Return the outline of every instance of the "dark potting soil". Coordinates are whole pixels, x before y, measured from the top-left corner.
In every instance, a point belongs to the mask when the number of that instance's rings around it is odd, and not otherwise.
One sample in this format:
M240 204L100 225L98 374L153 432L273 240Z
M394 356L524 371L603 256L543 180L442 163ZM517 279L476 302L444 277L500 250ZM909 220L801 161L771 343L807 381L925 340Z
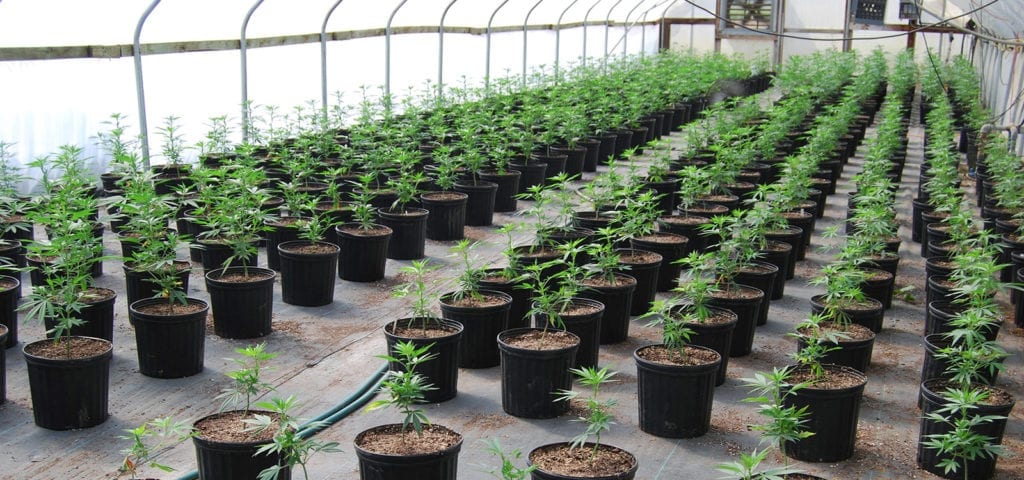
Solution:
M822 379L815 379L813 373L806 369L796 369L788 375L786 381L791 384L808 383L808 387L820 390L839 390L852 387L859 385L864 381L863 377L853 372L849 372L844 370L835 370L825 369L826 373Z
M654 263L658 261L658 255L652 252L640 251L633 251L633 252L621 254L619 258L620 263L630 265L642 265Z
M93 357L104 353L112 348L110 343L96 339L77 337L67 337L57 342L49 341L30 344L25 347L25 351L31 355L49 359L81 359Z
M736 197L729 195L707 195L699 197L699 201L712 202L727 202L732 200Z
M653 243L670 244L675 244L686 243L685 237L680 235L668 234L658 234L653 234L640 236L635 239Z
M2 278L0 281L0 291L5 291L15 287L18 284L14 280L6 278Z
M842 310L863 311L869 311L874 310L878 307L878 303L869 300L865 301L841 300L838 305Z
M322 254L327 254L331 253L335 250L331 245L315 243L303 244L297 247L287 248L286 250L291 253L313 255Z
M566 332L558 330L550 330L546 332L532 330L521 334L505 338L504 342L509 345L520 348L534 350L558 350L570 347L577 344L579 340Z
M655 363L669 365L691 366L712 364L721 357L711 350L688 346L684 347L685 355L680 354L679 350L671 349L658 345L653 345L642 349L637 352L637 355L645 360Z
M773 269L766 265L751 264L743 266L740 270L746 273L755 273L753 274L762 273L767 273L772 271Z
M875 334L868 328L858 324L849 324L845 328L834 322L823 322L818 326L819 330L817 334L812 333L810 329L798 329L799 333L806 337L826 338L834 334L842 335L846 337L839 341L851 341L866 340L872 338Z
M403 456L428 454L443 451L455 445L462 439L461 435L442 426L436 425L423 426L421 436L410 427L407 431L403 432L400 425L388 425L366 432L359 437L358 446L363 449L378 454Z
M588 446L573 449L569 444L559 444L537 449L530 454L530 462L538 466L541 470L566 476L587 478L609 476L625 472L631 469L635 464L636 460L632 455L618 448L602 445L598 448L595 457L591 459L592 448Z
M582 304L573 303L568 308L564 309L559 313L563 316L582 316L592 314L597 312L602 308L591 304Z
M252 270L248 274L240 273L232 273L224 275L215 276L215 280L223 282L234 283L244 283L257 281L272 277L272 274L265 272Z
M279 419L277 415L270 412L255 411L251 410L249 412L239 411L229 411L212 415L196 422L195 426L198 436L211 441L231 443L260 442L272 440L279 429ZM272 425L260 432L253 431L251 425L244 420L253 420L256 414L269 416L272 420Z
M93 304L108 300L116 296L116 292L109 289L97 287L89 287L79 297L80 301L87 304Z
M297 217L278 217L268 222L271 226L284 227L290 227L295 226L300 224L304 219Z
M557 249L553 248L545 247L538 247L518 253L523 258L532 258L543 257L548 256L552 254L556 254L560 255L560 253Z
M682 225L698 225L709 221L709 218L698 216L671 215L673 216L660 217L659 220L667 224Z
M981 384L972 384L972 388L985 391L988 395L980 404L990 406L1003 406L1008 405L1014 402L1013 396L1004 390L999 388ZM948 380L937 380L939 381L927 382L928 389L940 395L947 390L952 389L959 389L960 385Z
M156 303L144 305L136 309L141 312L146 314L160 316L167 316L184 315L198 312L203 310L206 306L200 303L194 303L190 302L183 305L179 303L164 303Z
M742 288L736 288L726 287L712 295L716 298L741 299L751 299L756 298L760 295L757 290Z
M465 197L465 194L459 193L443 192L434 193L424 194L422 198L438 201L448 201L459 200Z
M728 323L734 319L734 315L731 315L723 311L715 310L711 310L710 316L700 322L688 322L689 324L702 325L719 325Z
M342 227L340 230L351 235L356 236L364 237L365 236L378 236L383 235L389 232L389 229L385 228L380 228L376 227L367 229L363 229L358 227Z
M449 297L444 299L445 303L451 306L458 307L478 308L498 306L506 303L505 297L484 293L482 294L478 293L475 295L467 293L463 297L456 300Z
M511 280L499 274L489 274L481 277L481 281L484 281L490 283L502 283L507 284Z
M456 332L457 329L441 324L435 323L428 320L425 326L418 321L414 321L400 325L391 324L390 332L397 337L410 338L436 338L445 337Z
M637 283L634 278L618 274L614 276L614 281L610 281L606 275L600 275L584 279L581 283L584 285L592 287L613 287L625 285L631 285Z

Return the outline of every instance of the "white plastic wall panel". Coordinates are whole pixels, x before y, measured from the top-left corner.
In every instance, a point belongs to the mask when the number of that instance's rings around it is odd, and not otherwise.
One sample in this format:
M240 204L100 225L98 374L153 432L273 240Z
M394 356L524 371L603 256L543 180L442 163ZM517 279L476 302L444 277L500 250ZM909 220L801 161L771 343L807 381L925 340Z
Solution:
M819 0L785 0L785 28L790 29L827 29L842 30L844 26L844 0L823 1ZM890 4L898 0L890 0Z

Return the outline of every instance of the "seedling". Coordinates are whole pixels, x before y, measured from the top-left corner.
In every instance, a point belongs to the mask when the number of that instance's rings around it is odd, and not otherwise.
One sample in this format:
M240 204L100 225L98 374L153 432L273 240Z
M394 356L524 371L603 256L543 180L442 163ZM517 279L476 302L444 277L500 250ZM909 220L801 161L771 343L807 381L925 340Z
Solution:
M430 344L419 347L410 341L396 343L391 355L382 355L378 357L397 365L401 368L388 371L378 391L389 398L375 400L366 407L366 411L372 411L387 407L397 408L403 416L402 430L405 434L411 427L418 435L422 435L423 426L431 424L423 409L413 407L416 403L423 403L425 392L437 389L427 382L426 378L416 372L416 367L426 362L434 359L437 355L428 351L435 345Z
M312 421L300 426L300 421L290 414L297 404L297 400L293 395L285 399L275 398L268 402L259 402L255 406L274 415L255 414L251 419L243 420L249 426L248 431L258 434L276 426L277 430L272 442L261 446L255 454L280 455L281 463L267 468L259 473L258 480L277 480L282 472L300 466L304 479L309 480L307 465L311 456L320 452L330 453L341 452L338 442L318 440L312 437L312 433L329 425L324 421Z
M742 379L744 386L749 387L754 396L743 399L742 402L759 404L758 413L765 417L767 421L763 424L753 425L749 428L761 432L762 442L767 442L782 451L786 442L794 442L812 436L813 432L803 430L807 421L806 417L809 413L806 406L798 408L794 406L785 407L784 402L786 397L807 386L806 383L791 385L786 379L791 373L789 368L774 368L771 372L766 374L758 372L751 378Z
M223 390L216 398L223 400L220 410L224 411L231 407L243 405L242 401L244 398L244 409L246 413L250 410L252 398L266 391L271 391L275 390L272 385L263 381L261 375L269 361L277 357L278 353L267 352L265 342L234 350L243 357L230 359L241 368L226 374L235 382L232 386Z
M463 270L457 279L458 287L452 296L453 299L457 301L467 297L475 299L483 298L480 292L480 283L484 275L484 269L474 265L476 259L472 255L472 251L479 246L479 243L468 239L462 239L455 246L451 248L452 255L459 257L463 266Z
M770 452L769 448L758 451L756 448L751 454L740 452L740 459L736 461L728 463L724 463L716 465L716 469L729 475L719 478L723 479L746 480L785 480L790 474L799 473L797 470L787 466L763 469L759 471L759 466L767 457Z
M427 289L426 276L437 268L429 265L429 259L413 260L410 266L401 267L400 272L411 275L411 280L394 288L392 292L393 297L399 298L412 297L413 301L410 307L412 318L420 320L421 328L425 329L436 317L431 309L437 299L437 295ZM398 318L394 322L397 327Z
M971 478L968 468L969 462L982 458L994 458L1005 451L1002 446L993 443L994 438L978 433L977 430L983 425L1007 418L1003 416L978 414L977 409L988 397L988 392L981 389L967 387L960 389L949 389L943 393L943 402L940 408L924 417L929 420L949 425L950 429L947 433L928 435L923 444L926 448L936 450L939 455L947 455L938 464L946 474L955 473L962 470L964 480Z
M139 467L146 466L166 472L173 472L173 468L159 463L154 459L163 450L188 439L196 434L191 427L183 422L175 422L170 416L149 421L133 429L126 429L127 435L118 437L132 442L132 446L121 451L125 454L120 470L129 473L131 479L136 479Z
M618 404L615 399L600 399L600 389L602 385L616 381L612 378L618 373L604 367L599 370L595 367L584 367L578 369L574 368L569 370L583 386L591 388L587 399L587 416L576 419L587 424L586 430L572 439L570 443L572 448L579 448L584 446L590 437L594 436L594 442L589 460L592 465L598 451L602 433L610 430L614 418L610 410ZM580 393L569 390L561 390L556 400L568 402L579 397Z
M530 465L525 468L520 468L515 465L515 461L519 460L522 456L522 452L518 449L514 449L510 452L506 453L497 438L482 440L488 453L499 458L501 465L499 468L491 468L487 471L491 476L504 480L524 480L528 479L533 471L537 469L537 465Z

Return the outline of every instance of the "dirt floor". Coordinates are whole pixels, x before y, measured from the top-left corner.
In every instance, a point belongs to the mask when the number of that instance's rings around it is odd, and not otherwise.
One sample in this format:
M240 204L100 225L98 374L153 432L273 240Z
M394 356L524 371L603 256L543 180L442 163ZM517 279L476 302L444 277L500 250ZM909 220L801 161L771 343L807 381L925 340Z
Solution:
M0 407L0 479L69 479L128 478L117 472L127 441L117 438L125 430L155 417L169 415L192 421L216 411L219 404L214 398L227 384L234 349L253 343L207 336L205 372L179 380L153 380L138 373L134 340L123 298L118 299L110 393L110 419L103 425L83 431L51 432L34 426L25 367L20 346L7 351L8 402ZM808 259L798 264L795 278L787 283L784 298L771 304L768 324L757 329L752 355L731 359L726 383L716 389L711 432L700 438L680 440L662 439L641 432L637 425L635 369L632 353L638 347L658 341L659 332L634 318L627 342L601 347L600 363L620 372L607 394L617 400L616 423L602 441L632 451L640 461L637 479L720 478L714 466L762 446L749 424L758 422L755 405L740 402L748 393L739 380L790 362L796 342L785 335L810 312L809 298L820 291L807 282L832 255L820 250L834 242L819 234L845 216L846 193L861 161L855 157L845 168L838 192L829 198L825 218L818 221ZM910 150L897 205L903 240L897 287L914 287L887 311L884 329L877 337L860 414L856 452L850 460L834 464L807 464L789 461L807 472L833 479L936 478L915 468L919 415L916 403L923 354L924 270L918 244L910 241L911 199L916 195L923 131L916 122L910 131ZM392 298L389 291L404 280L398 269L410 262L388 261L386 280L368 285L338 281L334 304L309 309L285 305L276 291L274 333L263 339L271 352L280 352L268 377L282 396L295 394L303 403L298 415L311 418L344 399L381 365L385 346L381 327L390 320L408 315L405 300ZM499 368L460 371L459 396L447 403L425 406L430 419L464 435L459 472L462 479L490 478L484 471L496 462L483 448L482 440L497 437L505 447L527 451L543 444L568 440L584 428L569 416L547 420L526 420L507 416L501 411ZM310 463L311 479L347 479L359 477L351 440L365 428L401 420L395 411L357 412L321 433L322 438L340 442L344 452L317 456ZM1009 454L1000 459L996 479L1024 479L1024 415L1019 407L1010 416L1004 442ZM998 383L1019 398L1024 392L1020 377L1024 369L1022 333L1008 321L1000 334L1000 343L1012 354ZM501 265L502 237L495 230L501 225L528 219L496 213L494 227L465 229L467 237L487 242L479 253L487 265ZM455 242L426 242L431 263L444 266L432 274L431 288L441 293L451 289L458 262L447 251ZM169 475L148 468L142 476L174 478L195 468L193 445L186 443L164 451L157 460L177 470ZM124 292L120 262L108 261L98 285ZM190 295L208 299L198 267L191 279ZM42 337L42 326L25 324L20 333L23 344ZM117 242L107 233L106 253L119 253ZM973 193L973 183L965 177L964 188ZM775 455L770 461L779 465L787 460Z

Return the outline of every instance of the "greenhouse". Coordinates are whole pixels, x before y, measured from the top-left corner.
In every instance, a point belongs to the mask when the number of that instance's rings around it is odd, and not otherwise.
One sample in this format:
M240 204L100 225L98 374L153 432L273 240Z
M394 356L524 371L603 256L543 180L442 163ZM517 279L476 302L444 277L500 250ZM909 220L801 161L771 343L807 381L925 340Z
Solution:
M0 348L0 479L397 479L1024 479L1024 417L1014 400L1024 394L1024 93L1024 5L1018 0L363 0L135 1L8 0L0 2Z

